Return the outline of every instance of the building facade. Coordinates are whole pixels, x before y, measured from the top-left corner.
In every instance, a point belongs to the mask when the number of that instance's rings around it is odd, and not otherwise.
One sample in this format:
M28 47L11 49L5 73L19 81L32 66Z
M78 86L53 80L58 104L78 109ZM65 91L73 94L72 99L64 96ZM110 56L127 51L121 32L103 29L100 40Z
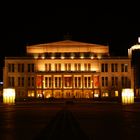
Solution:
M65 40L61 41L44 44L31 45L26 47L27 55L26 57L6 57L4 63L3 78L4 88L15 88L16 92L16 98L24 98L28 97L37 98L48 98L52 97L59 98L88 98L111 97L119 97L123 88L134 88L134 81L133 70L131 64L131 57L114 57L110 56L109 51L109 46L79 42L69 40Z

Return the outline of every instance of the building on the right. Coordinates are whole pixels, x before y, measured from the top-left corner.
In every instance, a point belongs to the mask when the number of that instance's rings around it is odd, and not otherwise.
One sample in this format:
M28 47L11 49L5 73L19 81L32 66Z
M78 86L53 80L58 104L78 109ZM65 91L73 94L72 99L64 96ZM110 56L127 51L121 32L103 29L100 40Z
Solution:
M138 43L134 45L129 49L128 50L128 56L131 60L131 67L133 75L133 80L134 82L133 81L134 86L133 84L134 90L134 92L136 97L140 96L140 36L138 39Z

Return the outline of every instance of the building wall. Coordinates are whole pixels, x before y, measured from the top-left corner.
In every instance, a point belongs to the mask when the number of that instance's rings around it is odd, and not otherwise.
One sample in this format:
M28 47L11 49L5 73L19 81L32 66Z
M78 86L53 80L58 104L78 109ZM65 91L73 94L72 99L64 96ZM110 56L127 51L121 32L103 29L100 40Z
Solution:
M34 97L42 97L44 94L46 99L47 98L51 96L55 96L57 98L70 98L74 97L79 98L92 98L95 96L101 96L99 97L108 96L115 96L115 91L118 91L118 94L120 94L122 88L129 88L133 86L132 76L131 63L130 59L126 58L116 59L112 58L106 59L108 58L96 59L53 59L42 59L26 58L22 57L24 58L9 58L5 59L4 76L4 88L10 87L14 87L16 90L16 97L29 97L27 96ZM37 85L37 78L38 76L42 76L42 78L40 82L44 82L45 81L45 77L49 76L52 77L52 81L53 85L51 88L47 88L43 87L44 83L42 83L42 86L38 88ZM61 77L62 84L60 88L58 88L54 87L55 81L54 82L56 76ZM72 77L71 82L72 82L72 86L67 88L64 86L65 82L65 77L69 77L68 76ZM86 88L84 86L84 77L88 76L91 77L90 82L91 86ZM75 78L73 77L81 77L81 87L74 87L75 82ZM121 68L122 64L127 66L127 70L126 72L122 72ZM117 78L117 84L118 85L112 84L112 77L118 77ZM127 78L127 84L122 85L122 77ZM79 64L81 65L81 69L79 70L75 70L75 64ZM45 64L50 64L52 69L49 71L46 69ZM113 64L115 68L115 64L117 64L117 71L112 72L112 66ZM28 67L33 65L34 67L34 71L32 71L28 72ZM11 78L10 80L12 81L12 76L14 79L14 83L13 85L9 85L9 77ZM106 70L102 71L102 66L107 64L107 72ZM59 64L61 65L61 69L57 68L57 70L54 68L56 68L55 64ZM71 70L66 69L66 65L68 64L72 65L71 66ZM90 68L89 70L85 70L86 64L90 64ZM96 88L95 82L99 77L99 82L97 81L98 84ZM23 72L21 66L22 64L24 68ZM12 68L8 68L10 67L14 67L12 72ZM114 79L114 84L115 82L115 78ZM106 78L107 80L107 85L106 82ZM29 84L29 80L30 82L30 87ZM33 79L33 84L32 82Z

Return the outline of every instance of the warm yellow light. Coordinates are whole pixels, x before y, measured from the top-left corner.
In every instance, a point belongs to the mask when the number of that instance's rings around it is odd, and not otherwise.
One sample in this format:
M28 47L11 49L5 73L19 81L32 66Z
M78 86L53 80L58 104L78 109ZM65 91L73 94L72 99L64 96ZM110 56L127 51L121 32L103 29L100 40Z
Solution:
M34 96L34 91L28 91L28 97L34 97L35 95Z
M40 57L43 59L45 59L45 56L43 55Z
M134 93L133 89L126 88L128 89L122 89L122 103L125 104L130 104L134 103Z
M102 58L101 54L98 54L97 58L100 59Z
M99 94L94 94L94 97L99 97Z
M109 96L107 92L106 92L101 95L104 97L108 97Z
M51 59L55 59L55 55L54 52L51 56Z
M40 60L37 65L37 70L40 71L45 71L45 66L43 62L42 64Z
M50 98L52 96L49 94L45 96L47 97L45 98Z
M11 88L5 88L7 89L3 89L3 103L10 104L15 103L15 89Z
M61 59L64 59L66 57L62 56L61 55Z
M138 37L138 43L140 43L140 37Z
M84 55L83 52L80 56L81 59L84 59Z
M41 97L42 99L42 94L40 93L36 95L38 96L36 97L40 98Z
M118 91L115 91L115 96L118 97Z
M38 59L38 54L34 54L34 58L37 59Z
M51 59L55 59L54 55L53 57L52 55Z
M75 56L73 52L71 55L71 59L74 59L74 55Z
M71 59L74 59L74 56L71 56Z

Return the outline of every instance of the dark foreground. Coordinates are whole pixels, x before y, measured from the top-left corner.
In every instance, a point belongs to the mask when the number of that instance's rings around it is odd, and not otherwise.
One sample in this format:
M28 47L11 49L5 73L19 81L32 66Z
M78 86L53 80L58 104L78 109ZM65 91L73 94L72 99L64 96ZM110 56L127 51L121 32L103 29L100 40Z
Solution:
M14 105L6 105L0 104L0 140L49 140L53 139L62 140L76 140L80 139L87 140L99 140L103 139L112 140L140 140L140 103L136 103L132 105L123 105L120 103L109 103L99 102L101 103L96 102L84 103L79 103L53 103L18 103Z

